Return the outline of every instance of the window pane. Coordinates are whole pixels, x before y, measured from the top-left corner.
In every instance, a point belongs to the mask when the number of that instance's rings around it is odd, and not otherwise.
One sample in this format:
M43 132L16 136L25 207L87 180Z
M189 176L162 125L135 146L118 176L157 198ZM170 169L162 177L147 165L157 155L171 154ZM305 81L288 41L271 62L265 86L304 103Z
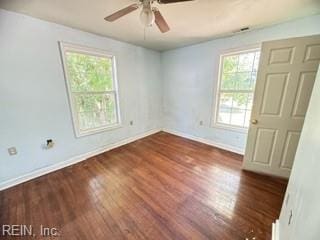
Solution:
M253 109L252 108L253 102L253 93L249 93L248 96L248 101L246 109L249 110Z
M84 131L85 130L97 128L103 126L104 120L104 119L108 118L106 116L106 112L82 112L78 114L79 118L79 126L80 130Z
M233 93L233 108L246 109L247 107L248 97L248 93Z
M219 105L216 122L242 127L248 127L253 103L253 96L257 75L260 52L256 51L257 52L245 52L233 55L225 56L223 59L223 65L221 71L219 99Z
M233 55L235 56L228 56L223 58L223 71L221 72L226 73L235 72L237 71L238 63L238 55Z
M220 123L229 124L230 124L230 117L232 106L232 93L221 93L220 98L219 112L217 121Z
M251 72L241 72L243 73L238 73L237 72L235 82L237 91L238 90L250 90L251 88Z
M232 95L234 94L230 93L221 93L220 96L220 107L226 108L230 108L231 110L232 106Z
M237 108L232 108L231 119L231 124L234 125L238 126L243 127L245 118L245 112L247 112L243 109Z
M237 74L235 73L222 73L221 88L223 90L234 90L236 88L236 84Z
M108 125L117 123L116 105L115 96L112 92L112 94L82 94L75 97L75 99L79 120L80 130L84 130L92 128L102 127Z
M102 111L106 110L107 102L109 101L110 97L111 94L92 94L88 93L90 94L79 94L75 95L76 102L77 112L95 112Z
M219 113L218 117L217 122L225 124L230 124L231 110L230 108L226 108L222 107L219 109Z
M66 52L66 62L68 70L68 74L71 81L71 90L74 92L98 91L102 91L113 90L112 58L100 57L89 55L72 52Z
M238 71L241 72L248 71L252 71L253 64L255 55L255 53L248 53L246 54L240 54L239 57L239 62Z

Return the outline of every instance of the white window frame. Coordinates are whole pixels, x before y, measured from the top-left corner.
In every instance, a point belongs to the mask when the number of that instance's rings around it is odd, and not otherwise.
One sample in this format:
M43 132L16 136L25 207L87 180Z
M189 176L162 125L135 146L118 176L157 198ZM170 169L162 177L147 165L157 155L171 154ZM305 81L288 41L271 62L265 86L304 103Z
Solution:
M76 137L80 137L89 135L97 133L122 127L119 99L119 91L117 75L116 66L116 60L115 55L109 53L104 50L93 48L83 46L64 42L59 42L61 54L66 86L69 100L69 104L73 122L73 126ZM66 56L65 54L67 51L83 54L100 57L108 58L112 60L112 65L113 83L114 89L111 91L104 91L100 93L105 93L112 92L115 96L115 100L117 123L111 125L88 129L89 130L80 130L78 114L76 110L76 106L71 88L71 80L69 76L68 69L66 63Z
M261 47L260 43L255 45L247 46L242 48L232 49L230 49L221 53L220 56L218 70L218 81L216 81L215 93L214 104L212 119L212 127L217 128L234 131L242 133L247 133L249 129L248 127L243 127L235 125L219 123L217 120L219 114L220 94L221 89L220 89L222 77L223 65L223 61L225 57L230 56L246 53L261 51ZM254 100L254 95L255 89L252 90L253 94L253 102Z

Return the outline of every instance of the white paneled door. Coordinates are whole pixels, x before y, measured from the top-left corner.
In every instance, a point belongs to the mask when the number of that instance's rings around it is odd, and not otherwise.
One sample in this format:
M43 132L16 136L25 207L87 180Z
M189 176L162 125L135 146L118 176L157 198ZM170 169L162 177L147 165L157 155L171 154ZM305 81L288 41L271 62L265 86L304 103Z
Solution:
M246 149L244 159L243 168L249 170L284 177L289 177L304 120L320 60L320 35L306 37L296 38L266 42L262 44L261 54L252 112Z

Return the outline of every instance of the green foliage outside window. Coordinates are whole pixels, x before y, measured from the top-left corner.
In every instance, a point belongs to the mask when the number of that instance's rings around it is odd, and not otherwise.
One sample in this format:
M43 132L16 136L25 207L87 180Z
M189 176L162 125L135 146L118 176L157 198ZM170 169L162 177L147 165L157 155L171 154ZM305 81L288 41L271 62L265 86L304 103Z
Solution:
M70 80L70 87L73 94L75 105L77 111L80 129L83 130L100 127L106 125L112 124L117 122L116 109L116 98L113 83L113 70L112 65L113 63L111 58L95 56L73 52L66 52L66 63L68 71L68 75Z
M235 53L235 54L223 57L222 60L220 84L219 101L219 112L217 120L220 123L244 127L248 125L248 121L250 117L253 98L253 93L257 76L257 70L259 61L260 53L259 51L253 51L251 52Z
M99 91L113 90L112 67L112 61L110 58L100 57L71 52L67 52L67 61L68 73L71 78L71 90L74 92Z

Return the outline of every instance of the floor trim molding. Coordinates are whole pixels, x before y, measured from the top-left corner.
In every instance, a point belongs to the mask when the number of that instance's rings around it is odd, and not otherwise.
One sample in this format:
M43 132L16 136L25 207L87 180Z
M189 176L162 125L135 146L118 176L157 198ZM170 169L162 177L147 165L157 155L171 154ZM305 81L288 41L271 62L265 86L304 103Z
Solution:
M216 142L212 140L210 140L203 138L195 136L181 132L175 130L164 128L162 131L175 135L192 140L203 143L209 145L225 150L236 153L242 155L244 155L244 150L239 148L235 147L229 145Z
M4 181L4 182L0 183L0 191L1 191L14 186L28 181L33 179L44 175L58 170L80 162L97 155L102 153L124 145L140 139L156 133L161 131L161 129L154 129L149 131L148 131L119 141L96 149L86 153L76 156L64 161L32 171L21 176Z
M272 224L272 240L280 240L279 231L279 220L276 220L275 223Z

